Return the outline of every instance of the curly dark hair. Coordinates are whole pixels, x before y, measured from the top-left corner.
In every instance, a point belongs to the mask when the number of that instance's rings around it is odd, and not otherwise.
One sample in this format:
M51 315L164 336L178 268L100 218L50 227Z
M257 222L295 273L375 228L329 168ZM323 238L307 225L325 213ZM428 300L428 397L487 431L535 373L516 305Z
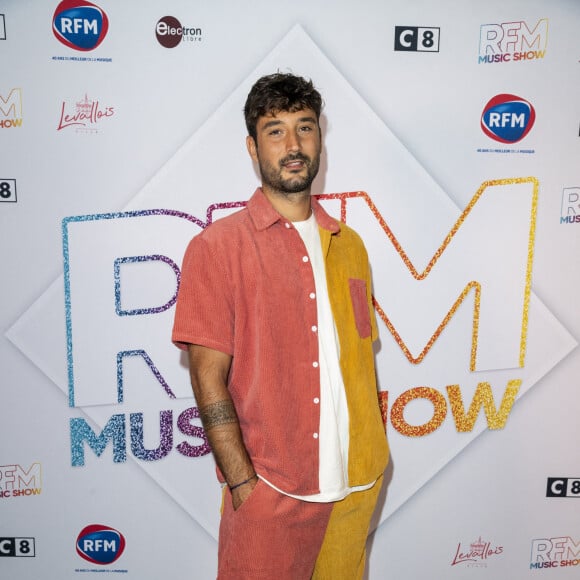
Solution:
M255 139L257 138L256 128L259 117L283 111L294 112L308 108L313 110L319 120L322 107L322 98L320 94L315 88L312 81L289 73L278 73L273 74L262 77L254 84L248 95L244 109L245 122L249 135Z

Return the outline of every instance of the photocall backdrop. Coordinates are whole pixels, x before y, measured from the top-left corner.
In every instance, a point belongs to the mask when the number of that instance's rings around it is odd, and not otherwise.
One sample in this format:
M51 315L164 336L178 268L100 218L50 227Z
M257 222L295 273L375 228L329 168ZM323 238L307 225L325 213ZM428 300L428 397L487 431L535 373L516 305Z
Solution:
M393 455L369 543L368 578L502 579L577 578L580 571L579 351L580 130L580 4L574 0L461 2L403 0L252 2L25 1L0 1L0 213L2 238L0 464L0 577L8 579L70 579L105 573L145 580L215 577L220 490L189 383L186 359L169 341L182 257L187 241L212 222L242 207L260 181L245 150L242 108L249 89L259 76L280 70L311 77L325 98L323 167L313 187L328 211L360 232L369 250L380 335L376 350L381 406Z

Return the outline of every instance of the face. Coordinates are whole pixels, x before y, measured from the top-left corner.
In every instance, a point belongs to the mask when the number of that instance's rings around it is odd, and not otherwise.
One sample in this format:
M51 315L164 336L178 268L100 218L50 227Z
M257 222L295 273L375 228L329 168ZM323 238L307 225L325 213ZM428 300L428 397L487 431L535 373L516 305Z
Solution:
M257 124L257 137L256 141L251 137L247 137L247 147L252 158L258 163L262 179L262 185L264 189L285 195L310 191L311 184L318 172L320 160L321 144L320 128L314 111L307 109L294 112L283 111L259 118Z

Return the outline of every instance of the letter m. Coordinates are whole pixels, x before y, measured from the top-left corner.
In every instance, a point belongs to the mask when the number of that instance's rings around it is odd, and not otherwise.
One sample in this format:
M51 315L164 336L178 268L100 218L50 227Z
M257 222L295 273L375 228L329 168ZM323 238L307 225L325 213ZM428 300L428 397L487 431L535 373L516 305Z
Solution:
M98 437L84 418L71 418L70 423L71 451L71 466L84 466L85 462L84 443L87 443L98 457L102 454L110 441L112 441L113 449L113 459L115 463L126 462L126 445L125 420L124 415L118 414L111 417Z
M363 196L389 243L379 243L380 232L366 234L375 236L368 245L373 271L374 293L376 310L410 363L419 364L436 345L440 337L451 334L462 349L453 349L455 359L461 356L461 368L468 359L470 371L506 369L524 366L530 298L538 183L534 177L484 182L479 189L440 242L426 249L425 233L421 231L401 232L408 246L406 250L367 194L361 193L338 195ZM423 264L418 266L419 258L410 258L410 253L423 256ZM431 212L438 220L435 209ZM446 353L439 352L438 359Z

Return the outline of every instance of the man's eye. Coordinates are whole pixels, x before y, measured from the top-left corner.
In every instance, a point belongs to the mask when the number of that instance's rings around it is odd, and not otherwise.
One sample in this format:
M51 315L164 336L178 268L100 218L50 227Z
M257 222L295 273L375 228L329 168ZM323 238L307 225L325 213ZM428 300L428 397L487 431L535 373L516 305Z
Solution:
M301 131L306 132L312 131L312 127L308 126L304 126L300 128Z

